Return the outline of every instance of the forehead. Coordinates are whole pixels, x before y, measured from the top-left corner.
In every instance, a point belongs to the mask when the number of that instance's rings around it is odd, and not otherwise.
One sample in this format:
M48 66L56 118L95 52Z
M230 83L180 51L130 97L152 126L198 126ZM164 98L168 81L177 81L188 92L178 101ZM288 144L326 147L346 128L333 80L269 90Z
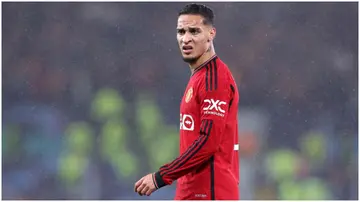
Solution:
M190 14L186 15L180 15L178 18L177 26L178 28L195 27L199 27L204 26L203 22L204 18L200 15L193 15Z

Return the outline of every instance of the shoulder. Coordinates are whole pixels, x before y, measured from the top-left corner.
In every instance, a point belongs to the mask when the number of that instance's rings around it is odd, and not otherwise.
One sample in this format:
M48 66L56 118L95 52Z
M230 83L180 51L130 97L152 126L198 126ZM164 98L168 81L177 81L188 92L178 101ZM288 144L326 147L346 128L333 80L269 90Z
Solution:
M205 91L210 92L221 91L229 85L231 81L230 80L229 73L231 74L228 67L220 58L217 57L213 59L215 60L210 61L208 65L204 66L197 76L196 80L200 91Z
M217 58L211 62L201 70L198 74L196 80L195 91L197 102L201 102L205 99L226 100L230 99L232 94L231 86L232 82L229 76L229 71L227 65L218 58Z

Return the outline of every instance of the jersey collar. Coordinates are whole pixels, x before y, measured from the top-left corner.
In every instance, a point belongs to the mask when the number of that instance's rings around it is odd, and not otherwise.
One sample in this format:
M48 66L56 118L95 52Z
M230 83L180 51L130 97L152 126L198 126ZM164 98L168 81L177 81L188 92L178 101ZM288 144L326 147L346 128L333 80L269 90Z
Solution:
M196 73L201 69L209 64L212 60L216 60L217 56L216 54L214 55L209 59L200 65L196 68L195 69L191 76L192 76Z

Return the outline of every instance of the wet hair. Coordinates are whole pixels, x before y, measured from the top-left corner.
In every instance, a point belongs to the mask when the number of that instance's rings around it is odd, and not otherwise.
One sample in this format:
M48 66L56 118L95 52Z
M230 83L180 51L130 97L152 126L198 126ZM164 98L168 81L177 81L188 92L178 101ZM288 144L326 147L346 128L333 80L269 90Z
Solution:
M192 3L187 5L179 12L178 16L190 14L195 15L199 15L203 17L204 18L203 23L206 25L214 25L214 14L212 9L205 5Z

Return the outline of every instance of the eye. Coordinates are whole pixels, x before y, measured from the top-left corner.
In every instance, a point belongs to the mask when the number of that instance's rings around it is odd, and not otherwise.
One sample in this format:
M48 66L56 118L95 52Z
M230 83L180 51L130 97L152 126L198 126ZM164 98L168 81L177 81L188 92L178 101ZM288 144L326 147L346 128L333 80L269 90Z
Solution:
M201 32L200 31L200 30L196 28L190 28L189 31L191 34L195 35Z
M185 30L183 29L177 29L177 33L181 35L185 34Z

